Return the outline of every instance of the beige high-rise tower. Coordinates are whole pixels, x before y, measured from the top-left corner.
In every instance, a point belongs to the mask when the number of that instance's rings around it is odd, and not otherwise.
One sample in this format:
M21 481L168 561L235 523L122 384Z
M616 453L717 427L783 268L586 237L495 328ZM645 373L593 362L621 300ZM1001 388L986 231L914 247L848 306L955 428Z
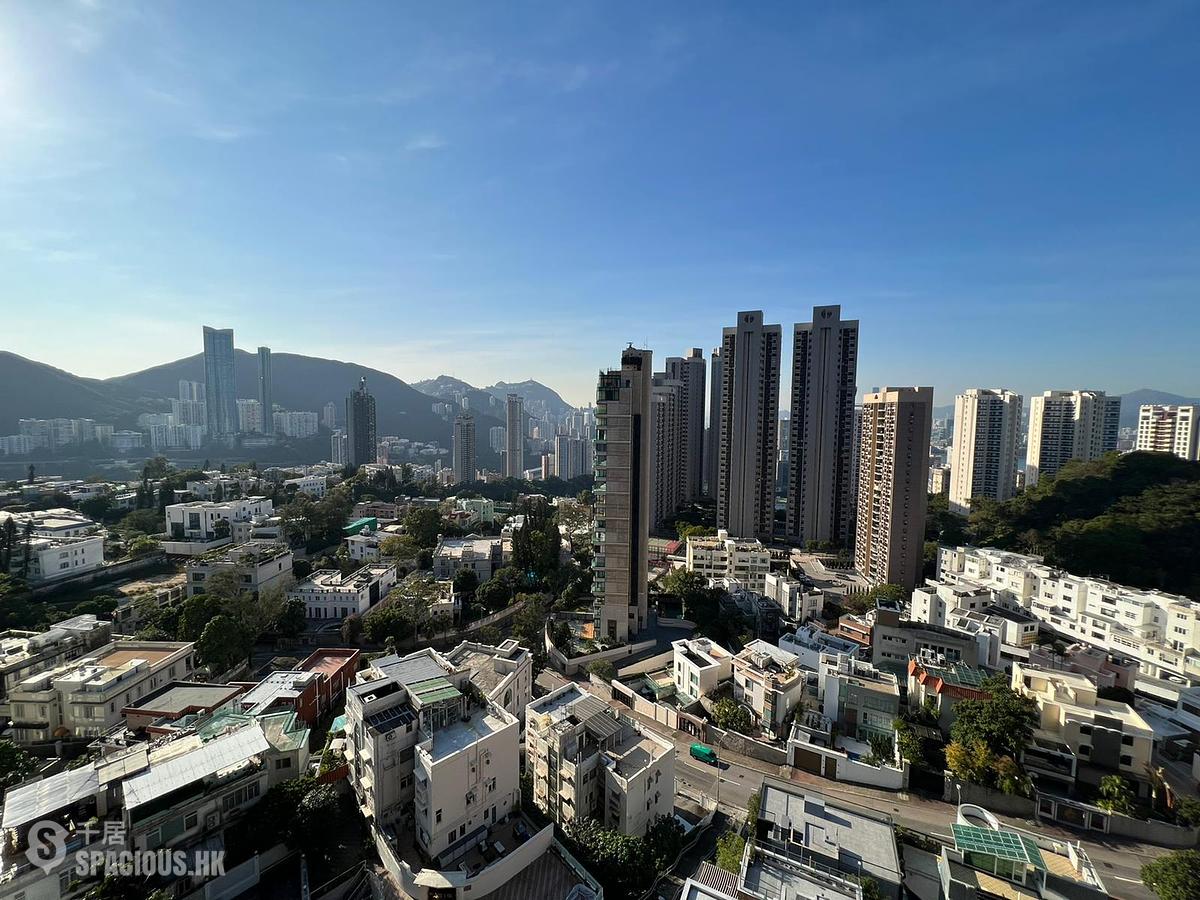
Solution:
M648 613L647 558L650 525L651 437L652 352L630 347L622 353L621 368L601 372L598 380L594 461L595 477L595 522L593 591L598 639L625 642L644 628Z
M1040 477L1056 474L1069 460L1092 460L1116 449L1119 426L1121 397L1109 397L1102 391L1074 390L1070 391L1051 390L1032 398L1031 402L1026 461L1026 489L1036 485Z
M786 533L789 540L801 544L811 541L831 541L846 548L850 545L855 513L851 501L853 494L851 482L859 322L842 319L840 305L814 307L811 322L794 325L790 418L789 423L788 500Z
M773 539L774 525L780 360L782 331L780 325L764 325L762 311L738 312L737 326L723 329L721 356L723 373L719 423L717 489L717 526L740 538Z
M873 585L892 583L911 589L920 584L927 505L927 478L933 402L933 387L889 387L865 395L862 408L859 453L855 567Z
M951 510L964 515L969 513L972 497L983 497L999 501L1010 499L1015 492L1017 456L1022 414L1022 396L1009 390L972 388L956 396L954 418L954 441L950 459L951 476L949 503Z
M680 482L680 502L687 502L695 500L702 496L705 435L704 419L706 376L706 363L701 348L691 348L686 356L666 358L665 375L667 379L679 382L680 387L678 423L680 436L678 475Z
M1135 450L1171 453L1185 460L1196 461L1200 452L1200 405L1142 405L1139 409L1138 427Z

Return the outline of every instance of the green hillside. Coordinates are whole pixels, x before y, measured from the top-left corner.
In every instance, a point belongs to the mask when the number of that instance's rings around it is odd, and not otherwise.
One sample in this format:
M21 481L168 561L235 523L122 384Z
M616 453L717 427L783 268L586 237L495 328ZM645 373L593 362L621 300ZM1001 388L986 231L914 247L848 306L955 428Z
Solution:
M1131 586L1155 588L1200 599L1200 463L1188 462L1167 454L1136 452L1121 455L1114 453L1095 461L1069 463L1056 477L1045 479L1013 499L1002 503L976 500L970 517L969 534L971 543L1042 555L1047 562L1079 575L1103 576Z

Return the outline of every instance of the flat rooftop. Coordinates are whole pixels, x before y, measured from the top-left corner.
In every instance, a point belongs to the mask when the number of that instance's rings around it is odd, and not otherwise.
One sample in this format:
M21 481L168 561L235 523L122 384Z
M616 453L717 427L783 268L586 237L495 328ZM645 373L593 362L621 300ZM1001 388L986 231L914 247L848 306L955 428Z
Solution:
M301 671L317 673L328 677L333 675L353 657L360 651L349 649L331 649L325 648L317 650L302 662L298 668Z
M670 752L646 735L633 731L605 755L614 760L618 776L626 780L637 775L653 764L656 759Z
M496 654L473 649L467 648L460 652L449 654L447 659L457 667L465 667L471 670L471 681L479 687L485 695L489 695L507 675L496 671L495 662Z
M459 720L434 732L430 754L435 762L454 754L476 742L500 731L509 723L504 719L486 710L477 709L465 721Z
M157 714L167 716L176 716L202 709L210 709L221 705L241 693L242 688L234 685L227 685L190 682L172 682L162 689L126 707L127 711L131 710L144 714Z
M152 665L162 662L180 650L185 644L180 644L176 646L153 648L143 646L129 649L118 646L96 661L96 665L111 668L117 668L125 665L135 660L145 660Z

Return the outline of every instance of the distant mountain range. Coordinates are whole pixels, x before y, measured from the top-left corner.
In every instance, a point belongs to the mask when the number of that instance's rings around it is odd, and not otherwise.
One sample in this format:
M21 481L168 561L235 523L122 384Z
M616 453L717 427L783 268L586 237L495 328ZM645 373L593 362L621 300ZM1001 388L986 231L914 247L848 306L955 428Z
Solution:
M557 392L542 383L532 380L515 383L500 382L484 388L477 388L452 376L443 375L435 378L413 383L413 387L430 396L445 400L454 400L462 396L468 396L468 406L472 411L489 410L500 418L504 418L504 407L508 393L515 393L523 398L526 413L539 420L546 413L555 421L575 408L564 400Z
M1142 388L1120 396L1122 400L1120 422L1120 427L1133 427L1137 425L1139 406L1156 404L1163 405L1200 405L1200 398L1190 398L1175 394L1146 388ZM934 407L933 414L935 419L953 418L954 404ZM1025 407L1027 411L1029 404L1029 398L1025 397Z
M86 378L0 350L0 434L16 433L19 418L91 418L123 427L134 425L138 413L170 410L169 399L177 397L179 380L204 381L202 354L198 354L126 375L103 380ZM345 423L345 398L363 376L376 400L378 432L380 436L393 434L419 441L437 441L442 447L451 447L451 422L433 413L430 396L388 373L351 363L287 353L272 354L273 396L276 403L289 409L320 412L326 403L333 402L338 410L338 423ZM235 356L236 396L250 398L257 396L257 355L238 349ZM485 435L489 428L504 423L490 411L477 410L477 429ZM477 447L481 466L496 463L485 439ZM491 398L488 392L479 392L481 397Z

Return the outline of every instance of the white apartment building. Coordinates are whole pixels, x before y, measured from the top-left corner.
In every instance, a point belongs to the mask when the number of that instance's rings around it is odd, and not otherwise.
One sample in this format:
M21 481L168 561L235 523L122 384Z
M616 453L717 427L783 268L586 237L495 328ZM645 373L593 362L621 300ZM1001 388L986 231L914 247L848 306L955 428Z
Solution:
M283 481L284 488L294 488L297 493L304 493L314 499L320 499L324 497L327 491L327 477L323 474L311 474L295 478L287 479Z
M171 681L189 679L194 669L193 643L174 642L122 641L106 645L82 657L30 676L12 685L8 699L14 742L25 745L48 742L62 736L73 738L95 738L121 723L123 708Z
M42 632L15 630L0 632L0 717L13 718L6 699L14 685L37 673L51 669L85 654L110 642L112 627L108 621L99 621L95 615L85 614L62 621Z
M345 540L350 559L361 562L371 562L378 561L381 557L380 544L391 534L365 528L356 534L348 535Z
M19 540L14 548L12 566L17 571L24 565L23 561L27 551L29 556L28 581L33 585L74 576L100 568L104 565L104 539L98 535L86 537L54 537L36 536L27 542Z
M492 577L496 570L506 565L511 556L511 549L507 552L502 538L471 535L464 538L441 538L433 555L433 567L434 577L439 580L452 580L459 570L469 569L474 571L480 583Z
M266 589L286 587L292 580L293 555L290 547L279 543L264 541L248 541L238 545L219 549L191 559L186 566L187 596L191 597L205 592L205 584L210 577L220 572L232 572L236 574L242 589L257 596Z
M1116 449L1120 414L1120 397L1109 397L1102 391L1065 391L1051 390L1031 399L1025 473L1027 488L1033 487L1042 476L1055 474L1070 460L1092 460Z
M11 518L18 536L22 535L26 525L31 523L33 535L56 538L81 537L96 533L100 527L95 521L73 510L64 508L56 508L47 510L13 513L0 510L0 528L4 527L7 520Z
M319 418L317 413L304 411L286 411L272 413L273 430L288 437L299 439L310 437L317 434L319 429Z
M814 588L808 588L802 583L783 574L767 572L763 578L763 586L761 593L778 604L786 617L795 622L802 623L820 615L824 607L825 597L823 592Z
M532 668L532 656L528 650L519 646L515 640L509 639L496 646L466 641L444 654L444 658L457 669L469 669L471 682L489 699L523 722L527 706L532 700L533 673Z
M720 529L715 537L691 537L687 538L686 563L687 571L698 573L709 579L730 579L757 593L764 594L765 580L770 568L770 554L761 541L755 538L745 539L731 538L726 530Z
M1200 456L1200 405L1141 405L1139 411L1135 450L1171 453L1185 460L1196 461Z
M255 399L237 399L236 406L239 432L248 434L255 433L262 433L264 421L263 410L259 401Z
M341 620L352 614L364 614L388 594L397 581L397 572L393 565L376 563L367 565L345 576L337 569L318 570L288 590L287 599L300 599L305 603L306 618L316 620Z
M347 690L346 756L350 767L349 779L364 815L377 827L409 821L417 846L440 868L448 868L477 845L488 828L515 811L519 804L519 723L516 717L487 698L472 699L470 668L457 668L431 649L400 657L393 655L380 658L359 673L356 684Z
M732 653L706 637L672 641L673 657L672 670L676 693L682 705L710 694L721 684L732 677Z
M842 656L857 657L862 647L858 642L829 633L816 624L810 624L800 628L793 634L782 635L778 642L780 649L795 656L797 665L801 668L815 672L819 670L822 656Z
M248 539L251 535L251 524L254 520L270 518L273 513L273 502L266 497L255 496L221 501L194 501L168 505L165 510L166 520L166 538L163 542L163 550L172 555L196 555L231 542ZM228 523L228 528L218 525L221 521Z
M1154 736L1151 726L1129 704L1098 698L1096 685L1086 675L1038 668L1018 661L1013 664L1011 686L1013 690L1038 702L1039 722L1021 759L1039 784L1048 781L1070 788L1077 779L1097 786L1104 774L1120 774L1139 786L1139 794L1149 793L1145 783L1152 759Z
M563 827L577 818L593 818L624 834L642 836L657 817L673 815L674 787L674 745L637 723L619 715L612 707L572 683L561 687L530 704L526 714L526 736L527 770L532 771L534 803Z
M983 497L998 501L1008 500L1015 492L1018 448L1023 408L1021 395L1005 389L971 388L955 397L954 442L950 456L950 478L949 501L951 510L963 514L969 513L972 497Z
M765 641L756 639L751 641L733 658L733 695L735 700L749 709L760 728L773 734L779 734L789 715L803 697L807 681L807 674L799 665L797 656Z
M1001 591L1033 615L1045 626L1065 637L1139 660L1138 688L1161 694L1164 681L1176 685L1200 684L1200 605L1186 597L1119 585L1100 578L1082 577L1045 565L1041 557L1012 553L989 548L959 547L939 550L938 580L949 583L969 582Z

